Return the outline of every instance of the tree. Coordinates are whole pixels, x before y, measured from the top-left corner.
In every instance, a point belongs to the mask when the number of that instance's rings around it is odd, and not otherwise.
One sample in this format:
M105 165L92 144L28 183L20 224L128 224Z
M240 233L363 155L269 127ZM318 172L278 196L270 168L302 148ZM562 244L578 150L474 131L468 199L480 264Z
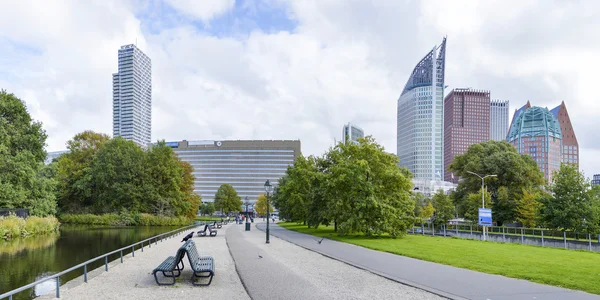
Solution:
M538 200L539 195L538 193L534 193L524 190L522 196L522 198L517 201L517 221L521 222L525 228L526 227L532 228L537 225L538 211L540 208L540 204Z
M258 214L259 215L263 215L263 216L267 214L267 198L264 194L260 194L258 198L255 207L256 211ZM269 211L271 214L274 210L273 207L270 202L269 205Z
M478 223L479 210L482 204L482 196L481 189L479 193L473 193L468 195L465 202L465 211L464 215L466 220L468 220L474 223ZM491 196L489 192L485 191L484 196L485 207L489 208L491 203Z
M507 198L499 202L500 206L494 207L494 215L500 216L502 222L514 221L516 217L516 203L513 199L520 199L523 189L530 190L541 187L545 182L543 174L539 169L537 164L529 155L519 154L513 146L506 142L490 141L471 145L466 153L456 156L448 168L462 179L457 187L455 199L459 215L465 215L468 208L468 194L480 193L481 187L481 179L467 172L471 171L479 174L494 174L498 177L486 178L487 190L491 193L492 201L496 202L499 196L499 189L504 186L507 190Z
M544 195L540 200L542 206L540 209L540 216L542 223L550 228L562 230L584 231L595 229L593 224L598 224L598 217L595 206L594 191L590 187L589 181L585 179L584 175L579 172L576 166L569 164L561 164L559 171L553 174L551 190L552 194Z
M432 200L432 204L435 211L435 217L434 221L436 225L447 224L449 220L453 219L455 216L455 208L450 197L444 191L440 189L433 195Z
M423 221L427 220L432 217L435 211L435 207L434 209L433 204L430 200L422 209L420 215Z
M318 188L318 183L315 179L318 173L318 167L317 165L318 159L313 156L305 157L301 155L295 159L294 165L289 167L284 177L279 181L279 185L275 190L272 198L272 202L280 211L280 216L285 219L296 222L306 222L308 218L310 206L313 202L314 191Z
M200 206L200 210L201 214L206 215L211 215L215 212L215 208L214 203L210 202L209 203L205 203Z
M55 181L43 175L44 171L43 162L47 156L44 147L47 136L40 123L32 120L23 101L12 94L8 94L5 90L0 90L0 207L29 209L31 215L44 216L56 214Z
M221 210L226 213L233 212L239 212L242 205L242 202L235 189L229 184L222 184L219 188L215 195L215 199L214 201L216 210Z
M500 226L505 223L513 222L517 220L518 208L517 202L513 196L509 195L510 191L506 186L500 186L498 189L496 199L492 202L493 212L493 218L497 223Z
M417 217L421 218L421 211L422 213L424 207L427 205L428 201L427 197L422 193L418 192L412 192L411 197L413 202L415 203L414 216ZM429 217L430 216L426 217L429 218Z

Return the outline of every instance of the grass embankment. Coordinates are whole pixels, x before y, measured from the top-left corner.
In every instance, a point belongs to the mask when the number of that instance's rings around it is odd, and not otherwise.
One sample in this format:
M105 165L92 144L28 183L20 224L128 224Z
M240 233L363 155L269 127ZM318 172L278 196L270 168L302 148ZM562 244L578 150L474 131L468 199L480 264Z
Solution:
M528 280L540 283L580 290L600 295L600 253L531 246L516 244L509 244L488 242L454 238L450 238L410 235L395 239L390 237L340 236L334 233L332 226L315 229L293 223L277 223L287 229L349 243L372 249L424 260L473 270L487 273Z
M194 219L187 218L182 216L178 217L172 217L158 216L141 213L122 213L118 214L113 214L96 215L92 214L63 214L59 216L60 221L64 223L99 225L122 226L181 226L193 224Z
M25 237L42 234L57 232L60 225L59 221L54 217L40 217L30 216L25 219L10 215L12 216L0 217L0 238L6 240L12 239L18 237Z
M194 219L197 221L220 221L222 219L226 219L226 217L221 217L203 216L198 216Z

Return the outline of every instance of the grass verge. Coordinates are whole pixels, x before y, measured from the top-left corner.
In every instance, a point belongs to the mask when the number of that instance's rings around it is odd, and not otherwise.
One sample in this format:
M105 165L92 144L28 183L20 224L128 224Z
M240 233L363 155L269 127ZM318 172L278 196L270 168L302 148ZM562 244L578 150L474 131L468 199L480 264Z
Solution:
M278 225L291 230L353 244L371 249L453 266L492 274L496 274L550 285L579 290L600 295L600 253L531 246L526 245L497 243L454 238L450 238L410 235L395 239L390 237L342 236L335 234L332 226L327 227L309 228L305 225L280 222Z
M101 215L87 214L61 214L59 217L62 223L100 225L121 226L183 226L192 224L194 220L183 216L175 217L158 216L142 213L121 213L105 214Z

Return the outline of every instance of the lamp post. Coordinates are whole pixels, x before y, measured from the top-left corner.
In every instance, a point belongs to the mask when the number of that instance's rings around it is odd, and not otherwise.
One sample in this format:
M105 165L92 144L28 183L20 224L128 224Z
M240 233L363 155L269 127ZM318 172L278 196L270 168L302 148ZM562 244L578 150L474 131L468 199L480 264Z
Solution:
M266 234L266 243L268 244L270 243L269 236L269 192L270 194L273 190L273 186L271 185L269 180L267 180L264 185L266 193L266 211L267 215Z
M480 178L482 182L481 188L483 189L481 190L482 196L482 208L485 208L484 199L484 182L485 178L490 177L497 177L497 175L493 174L482 176L476 173L469 171L465 171ZM485 242L486 238L486 228L487 227L483 226L483 239Z

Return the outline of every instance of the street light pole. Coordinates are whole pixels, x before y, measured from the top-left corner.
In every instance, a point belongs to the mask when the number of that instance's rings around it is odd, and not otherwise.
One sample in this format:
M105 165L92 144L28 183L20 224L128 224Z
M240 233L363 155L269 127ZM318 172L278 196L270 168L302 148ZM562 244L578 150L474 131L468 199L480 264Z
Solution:
M267 180L264 185L266 193L266 210L267 216L266 235L266 243L268 244L270 243L269 224L269 193L273 191L273 186L271 185L269 180Z
M493 174L482 176L476 173L470 171L466 171L466 172L474 175L480 178L482 182L481 188L482 200L482 208L485 208L484 197L484 182L485 178L490 177L497 177L497 175ZM485 242L486 238L486 228L485 226L481 226L483 227L483 239Z

